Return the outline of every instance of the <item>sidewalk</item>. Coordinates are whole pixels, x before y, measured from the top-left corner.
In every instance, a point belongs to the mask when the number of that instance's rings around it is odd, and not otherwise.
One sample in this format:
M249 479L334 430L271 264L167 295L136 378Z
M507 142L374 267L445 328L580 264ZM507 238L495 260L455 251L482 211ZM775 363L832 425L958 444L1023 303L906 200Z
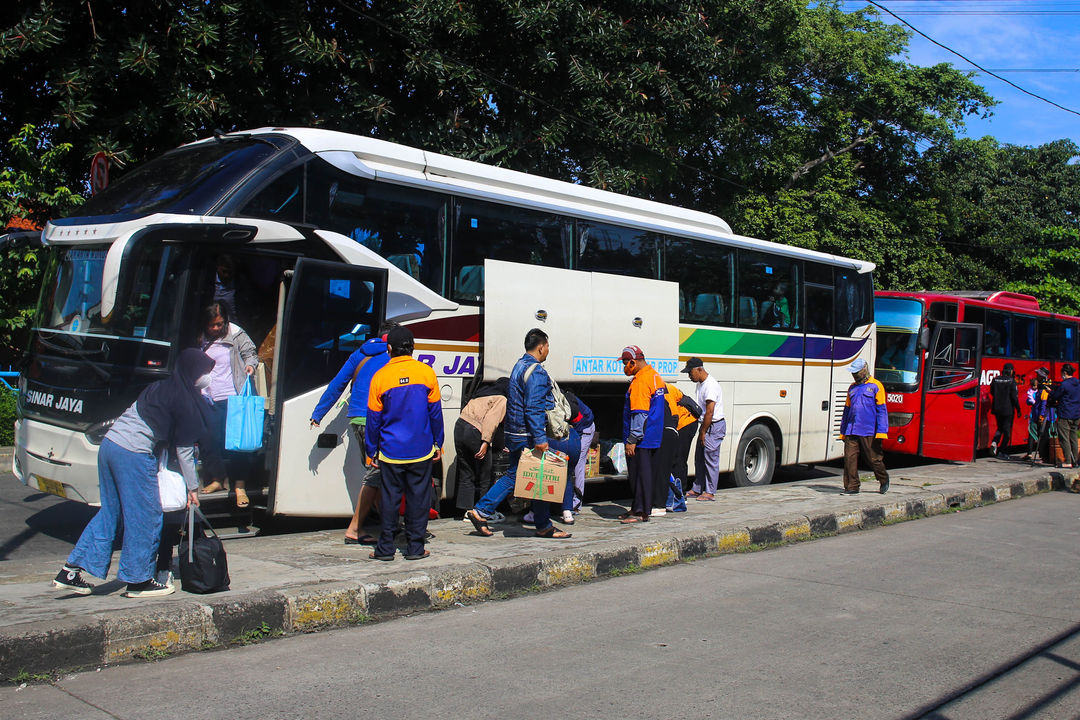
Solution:
M430 523L432 557L418 561L369 561L370 547L342 544L342 530L227 540L232 591L203 597L182 592L163 598L136 600L120 597L124 586L115 579L98 585L92 597L69 596L50 588L58 561L7 566L0 580L0 680L24 673L45 673L218 647L284 633L312 631L492 599L697 558L844 533L1064 488L1066 480L1061 471L989 459L975 463L909 468L893 472L891 492L879 496L871 474L860 496L843 497L838 477L721 491L714 503L690 501L689 512L657 518L646 524L623 526L615 519L626 507L610 502L586 506L571 530L574 538L562 541L538 539L515 521L493 526L495 538L475 537L471 524L447 519Z

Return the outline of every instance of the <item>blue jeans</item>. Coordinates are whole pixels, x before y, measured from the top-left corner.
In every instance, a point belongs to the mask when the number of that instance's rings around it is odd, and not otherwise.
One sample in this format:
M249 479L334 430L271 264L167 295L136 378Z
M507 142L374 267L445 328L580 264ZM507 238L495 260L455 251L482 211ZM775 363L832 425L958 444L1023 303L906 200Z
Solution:
M508 497L514 489L516 472L524 446L514 448L507 444L510 451L510 464L506 472L494 483L490 489L476 504L474 509L485 518L490 517L495 511L500 503ZM545 530L552 525L550 518L550 507L548 502L533 500L531 506L534 517L536 530L541 531Z
M572 510L575 498L575 469L579 462L581 451L581 437L576 429L571 428L568 437L563 439L549 439L550 449L562 452L568 456L568 476L562 504L552 503L556 512L566 510Z
M100 446L98 457L99 483L101 506L84 530L67 560L68 565L82 568L95 577L106 579L110 567L114 541L122 519L123 538L117 578L131 585L149 580L154 574L163 518L157 480L157 460L153 455L132 452L106 438Z

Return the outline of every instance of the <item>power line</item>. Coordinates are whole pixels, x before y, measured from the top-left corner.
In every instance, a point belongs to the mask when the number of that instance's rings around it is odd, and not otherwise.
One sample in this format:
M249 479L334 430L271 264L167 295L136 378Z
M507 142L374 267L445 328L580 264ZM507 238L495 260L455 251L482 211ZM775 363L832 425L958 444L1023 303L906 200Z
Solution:
M992 71L988 70L966 56L936 40L912 25L892 11L875 0L866 0L867 3L883 11L897 20L928 41L964 60L981 71L1030 96L1071 114L1080 116L1079 112L1030 91Z

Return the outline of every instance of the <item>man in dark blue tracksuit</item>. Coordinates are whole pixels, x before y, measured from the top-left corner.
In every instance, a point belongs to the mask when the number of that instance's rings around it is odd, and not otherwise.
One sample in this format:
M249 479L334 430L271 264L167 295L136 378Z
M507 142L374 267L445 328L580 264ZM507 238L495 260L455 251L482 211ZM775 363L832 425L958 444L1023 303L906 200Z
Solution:
M1062 381L1051 392L1049 399L1050 406L1056 409L1057 418L1056 425L1058 439L1062 449L1064 468L1075 468L1079 462L1077 433L1080 429L1080 382L1075 376L1075 367L1067 362L1061 369Z

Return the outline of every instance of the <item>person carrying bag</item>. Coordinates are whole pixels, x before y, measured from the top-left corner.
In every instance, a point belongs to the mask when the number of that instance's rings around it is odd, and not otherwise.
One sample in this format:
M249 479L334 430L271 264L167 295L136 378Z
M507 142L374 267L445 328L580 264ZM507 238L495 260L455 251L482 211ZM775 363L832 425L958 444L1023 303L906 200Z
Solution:
M226 553L221 540L199 508L192 504L188 510L188 521L185 533L179 545L179 567L182 589L187 592L204 594L230 590L230 581ZM203 524L210 530L212 537L208 537L203 530ZM195 514L199 514L200 524L196 530Z

